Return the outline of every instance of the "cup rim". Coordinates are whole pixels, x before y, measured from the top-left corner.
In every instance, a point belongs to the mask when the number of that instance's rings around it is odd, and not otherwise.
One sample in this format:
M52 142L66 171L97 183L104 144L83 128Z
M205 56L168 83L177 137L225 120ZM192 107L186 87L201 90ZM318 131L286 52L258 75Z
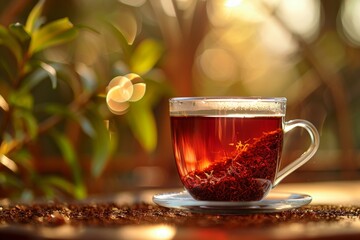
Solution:
M180 102L200 101L204 101L215 102L219 101L236 102L250 102L254 101L263 102L279 102L284 103L288 100L287 99L286 97L273 97L253 96L200 96L196 97L174 97L169 99L169 102L175 102L182 101Z

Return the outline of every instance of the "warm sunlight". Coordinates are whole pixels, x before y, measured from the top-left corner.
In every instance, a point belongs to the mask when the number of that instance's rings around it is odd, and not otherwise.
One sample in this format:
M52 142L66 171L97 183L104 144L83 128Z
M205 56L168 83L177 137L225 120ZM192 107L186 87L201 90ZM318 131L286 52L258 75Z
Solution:
M295 33L300 35L306 39L312 39L317 33L319 29L320 19L320 1L306 0L299 1L297 0L282 0L279 4L277 12L278 16L282 19L287 26L291 30Z
M341 26L342 26L345 37L353 44L360 45L360 15L358 14L360 10L360 1L352 0L348 0L343 2L341 12Z

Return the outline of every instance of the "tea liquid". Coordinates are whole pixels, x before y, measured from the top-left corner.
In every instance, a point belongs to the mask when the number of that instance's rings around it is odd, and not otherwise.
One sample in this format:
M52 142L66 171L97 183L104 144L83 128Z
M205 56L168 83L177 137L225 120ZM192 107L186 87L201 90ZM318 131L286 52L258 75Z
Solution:
M283 136L282 125L282 117L250 117L206 116L171 116L171 122L173 145L178 171L184 185L193 197L200 200L235 201L252 201L262 199L271 188L278 168L281 153Z

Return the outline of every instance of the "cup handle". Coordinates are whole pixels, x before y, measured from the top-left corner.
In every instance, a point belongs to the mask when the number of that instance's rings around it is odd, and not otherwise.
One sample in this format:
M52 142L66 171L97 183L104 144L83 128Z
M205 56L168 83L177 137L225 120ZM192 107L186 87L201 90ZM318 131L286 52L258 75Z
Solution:
M292 130L297 127L301 127L306 129L310 137L311 141L311 143L308 149L297 159L279 171L273 185L274 187L290 174L297 169L307 162L316 152L319 146L320 142L320 138L319 134L317 130L312 123L309 122L305 120L299 119L294 119L296 120L291 120L287 122L285 122L284 127L284 133L286 133Z

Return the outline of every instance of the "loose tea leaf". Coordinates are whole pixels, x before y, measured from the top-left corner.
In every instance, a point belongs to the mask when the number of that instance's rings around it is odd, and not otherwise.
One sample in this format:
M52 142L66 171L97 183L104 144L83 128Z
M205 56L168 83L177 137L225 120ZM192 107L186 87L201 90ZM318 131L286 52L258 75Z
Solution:
M184 176L182 180L191 195L197 199L202 200L225 201L248 201L261 200L272 187L272 182L275 176L277 165L278 152L282 145L283 134L281 129L266 133L252 143L238 150L240 151L234 158L230 158L223 162L217 162L210 165L203 170L195 170Z
M132 224L140 225L143 224L160 224L175 225L179 227L220 227L224 229L235 229L239 230L252 228L253 229L262 229L270 226L274 227L294 223L298 224L321 223L319 222L329 223L347 221L347 227L351 226L351 220L355 220L360 219L360 206L313 205L310 205L287 211L275 213L240 215L217 215L197 214L178 209L169 209L158 206L143 203L128 205L124 205L113 203L71 203L57 202L55 203L33 204L29 205L25 204L19 204L0 207L0 225L17 225L26 224L36 226L59 226L63 225L80 226L92 226L96 227L107 226L124 226ZM356 222L354 221L354 227L356 227Z

